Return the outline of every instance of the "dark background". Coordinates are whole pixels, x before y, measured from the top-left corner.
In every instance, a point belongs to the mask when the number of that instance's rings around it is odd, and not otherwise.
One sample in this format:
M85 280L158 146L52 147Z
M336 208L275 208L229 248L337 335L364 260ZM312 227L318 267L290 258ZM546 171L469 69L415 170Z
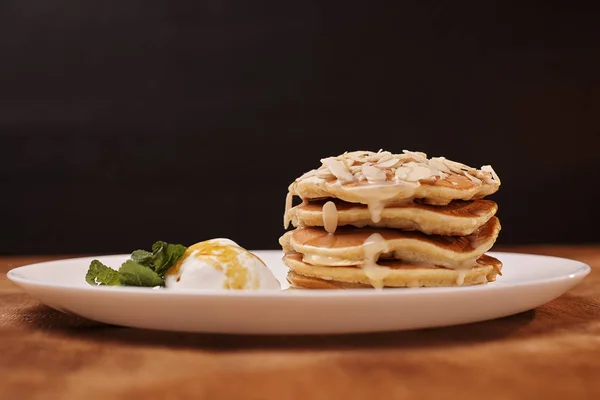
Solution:
M0 6L0 206L2 211L0 253L127 252L159 240L188 244L213 237L229 237L252 249L278 248L287 185L300 174L319 165L319 158L357 149L418 150L478 166L492 164L504 183L493 199L499 203L503 229L498 243L565 242L599 242L598 148L600 104L600 12L590 3L549 1L512 3L503 1L404 1L385 7L367 2L342 3L211 1L83 1L3 0Z

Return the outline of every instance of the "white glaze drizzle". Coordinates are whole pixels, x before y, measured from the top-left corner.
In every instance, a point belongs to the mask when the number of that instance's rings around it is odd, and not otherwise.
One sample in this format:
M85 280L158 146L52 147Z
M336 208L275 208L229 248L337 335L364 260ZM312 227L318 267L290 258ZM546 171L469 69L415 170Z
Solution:
M468 272L468 269L462 268L460 269L456 269L457 276L456 283L458 286L462 286L464 283L465 278Z
M373 287L379 289L384 288L384 279L390 274L391 270L390 268L378 265L376 262L381 254L390 251L386 240L378 233L374 233L367 238L363 244L363 252L365 261L362 265L363 271Z
M292 205L293 195L291 191L288 191L288 193L286 197L285 209L284 216L284 229L287 229L289 225L290 221L289 212L292 207Z
M330 234L334 234L337 228L338 224L338 215L336 206L334 202L328 201L323 205L322 210L322 216L324 229Z

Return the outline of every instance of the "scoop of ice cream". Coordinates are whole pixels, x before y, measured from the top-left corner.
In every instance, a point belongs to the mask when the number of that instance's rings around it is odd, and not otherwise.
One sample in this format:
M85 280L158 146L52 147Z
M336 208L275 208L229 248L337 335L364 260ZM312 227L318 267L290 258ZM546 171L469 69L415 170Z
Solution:
M183 289L263 289L280 289L281 285L261 259L254 254L241 247L236 243L228 239L218 238L197 243L189 247L179 261L168 270L165 276L165 284L166 288Z

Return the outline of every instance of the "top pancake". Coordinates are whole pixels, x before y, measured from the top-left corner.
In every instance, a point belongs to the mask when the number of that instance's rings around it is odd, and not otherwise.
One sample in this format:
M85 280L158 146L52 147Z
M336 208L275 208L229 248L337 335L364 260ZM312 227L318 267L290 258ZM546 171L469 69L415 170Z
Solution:
M465 200L480 199L497 191L500 185L500 179L489 165L477 169L440 157L428 159L425 153L405 151L400 155L382 152L357 151L323 159L320 167L305 174L295 180L289 187L290 194L309 200L313 199L336 198L352 203L367 204L374 215L374 222L378 222L378 212L386 206L391 205L406 204L417 198L428 204L445 205L454 200ZM291 207L291 199L288 199L287 208Z
M497 204L490 200L460 201L454 201L445 206L435 206L424 204L414 203L396 206L389 206L382 210L380 222L374 223L366 206L359 204L349 203L334 199L336 217L340 226L366 227L366 226L407 230L416 230L428 234L456 236L466 236L471 234L488 221L497 211ZM324 217L323 206L329 200L319 200L304 203L290 209L288 214L294 227L324 226Z

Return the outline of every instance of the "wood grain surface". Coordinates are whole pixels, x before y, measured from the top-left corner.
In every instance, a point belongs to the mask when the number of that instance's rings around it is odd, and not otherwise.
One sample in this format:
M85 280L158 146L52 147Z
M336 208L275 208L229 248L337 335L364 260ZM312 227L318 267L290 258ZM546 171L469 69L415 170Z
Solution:
M408 398L431 399L529 399L535 396L546 399L600 399L600 246L539 246L501 249L531 253L556 255L580 260L592 266L592 272L580 285L558 299L537 309L502 319L454 327L382 334L319 336L246 336L158 332L109 326L62 314L42 305L8 281L4 275L9 269L34 262L65 257L0 257L0 399L237 399L377 399Z

